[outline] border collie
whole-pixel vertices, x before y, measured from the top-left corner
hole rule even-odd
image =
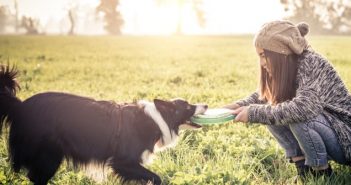
[[[190,117],[206,111],[207,105],[198,104],[194,105],[179,99],[168,101],[156,99],[152,102],[142,101],[135,103],[118,104],[111,101],[99,101],[89,98],[65,93],[53,92],[40,93],[22,101],[15,96],[19,86],[15,79],[18,73],[15,68],[1,65],[0,70],[0,128],[4,124],[10,128],[9,139],[9,155],[12,168],[16,173],[22,168],[27,169],[29,179],[36,185],[46,184],[54,175],[64,158],[72,162],[74,166],[86,166],[91,163],[96,163],[110,166],[114,172],[121,178],[123,182],[133,180],[145,182],[152,182],[157,185],[161,183],[160,177],[143,166],[155,152],[167,147],[173,146],[178,136],[179,126],[187,126],[198,128],[202,126],[188,122]]]

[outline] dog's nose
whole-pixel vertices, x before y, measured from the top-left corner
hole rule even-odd
[[[207,109],[208,107],[208,105],[204,105],[204,108]]]

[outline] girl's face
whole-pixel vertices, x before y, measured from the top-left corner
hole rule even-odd
[[[258,47],[256,47],[256,51],[258,56],[259,56],[259,60],[261,67],[262,67],[268,71],[269,73],[269,69],[268,69],[266,57],[263,49]]]

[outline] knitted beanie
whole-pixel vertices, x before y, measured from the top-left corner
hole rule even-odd
[[[260,48],[268,50],[287,55],[294,53],[297,54],[301,54],[308,46],[308,42],[304,37],[309,31],[309,25],[303,22],[296,25],[288,21],[281,20],[279,21],[274,21],[264,24],[260,30],[256,35],[254,39],[254,43],[256,47],[260,47]]]

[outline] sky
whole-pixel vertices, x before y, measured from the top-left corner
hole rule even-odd
[[[125,23],[122,29],[123,34],[138,35],[168,35],[175,32],[179,15],[182,17],[182,32],[185,34],[204,34],[208,35],[215,34],[238,34],[255,33],[263,23],[273,20],[282,19],[285,14],[283,9],[278,0],[203,0],[203,10],[205,11],[206,25],[202,28],[198,25],[196,16],[190,3],[184,3],[180,11],[179,10],[176,3],[171,3],[172,1],[168,0],[169,3],[158,4],[153,0],[121,0],[119,8],[122,14]],[[102,15],[96,16],[95,11],[95,7],[99,4],[99,0],[17,0],[18,2],[20,16],[24,15],[33,17],[40,20],[40,30],[44,31],[48,34],[63,34],[68,32],[70,25],[67,10],[73,7],[76,11],[75,15],[77,22],[76,32],[79,34],[104,34]],[[0,0],[0,4],[8,6],[13,13],[14,0]]]

